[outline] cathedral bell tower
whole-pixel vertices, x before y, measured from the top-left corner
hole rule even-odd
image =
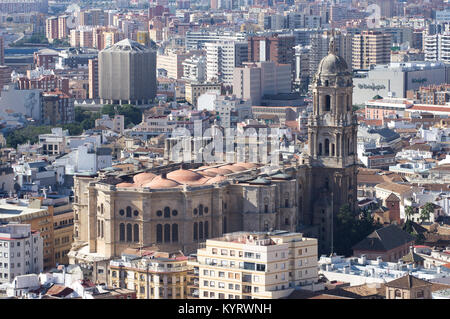
[[[352,75],[344,59],[336,54],[335,38],[331,36],[328,55],[322,59],[312,82],[313,102],[313,111],[308,120],[308,149],[305,163],[309,170],[309,199],[309,216],[304,216],[304,221],[318,227],[319,250],[328,254],[332,249],[332,234],[334,229],[335,217],[341,207],[348,203],[351,210],[355,210],[357,194],[357,119],[352,109]]]

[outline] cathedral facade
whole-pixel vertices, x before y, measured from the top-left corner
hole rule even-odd
[[[107,258],[119,256],[128,247],[141,247],[156,246],[165,251],[181,250],[185,253],[194,253],[200,244],[209,238],[219,237],[228,232],[241,231],[267,231],[277,229],[295,232],[314,228],[307,236],[315,235],[318,239],[320,252],[329,254],[331,250],[335,217],[341,207],[347,205],[355,211],[357,180],[357,154],[356,149],[357,121],[352,109],[352,76],[343,58],[337,56],[332,38],[329,53],[321,62],[313,81],[313,111],[308,120],[308,151],[297,159],[277,167],[253,163],[239,163],[197,167],[193,163],[175,168],[168,166],[137,174],[107,173],[92,177],[78,176],[74,180],[75,243],[69,255],[71,262],[81,262],[82,256],[97,255]]]

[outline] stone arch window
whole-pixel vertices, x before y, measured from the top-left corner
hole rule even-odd
[[[193,227],[193,240],[198,240],[198,226],[197,222],[194,222]]]
[[[395,289],[395,293],[394,291],[395,295],[396,298],[401,298],[402,297],[401,292],[401,290],[399,289]]]
[[[198,209],[196,208],[194,208],[193,213],[195,215],[199,214],[198,213]]]
[[[178,242],[178,224],[173,224],[172,227],[172,242]]]
[[[133,231],[134,229],[134,242],[139,242],[139,226],[138,224],[134,224],[133,229],[134,227]]]
[[[161,224],[157,224],[156,229],[156,242],[158,243],[162,243],[162,237],[163,239],[162,233],[163,231],[162,226]]]
[[[325,140],[325,156],[329,156],[330,154],[330,142],[328,138],[326,139]]]
[[[78,228],[75,228],[75,237],[78,237],[79,233],[78,235]]]
[[[132,242],[132,224],[128,223],[126,226],[127,237],[126,241],[128,242]]]
[[[104,212],[104,206],[102,202],[100,212],[103,216]]]
[[[125,224],[123,223],[121,223],[119,227],[120,239],[120,241],[125,241]]]
[[[210,222],[206,221],[204,223],[204,237],[206,240],[209,236],[209,223]]]
[[[331,156],[335,156],[335,145],[333,142],[331,145]]]
[[[156,213],[157,216],[160,217],[162,216],[162,211],[160,210],[159,209]]]
[[[130,206],[127,206],[126,211],[126,216],[127,218],[131,218],[132,216],[132,210]]]
[[[199,207],[199,216],[202,216],[204,211],[204,208],[202,204],[200,204]]]
[[[166,243],[170,243],[170,224],[165,224],[164,227],[164,242]]]
[[[170,218],[170,209],[169,207],[165,207],[164,210],[164,218]]]
[[[207,207],[204,208],[204,213],[207,214],[209,210],[209,208]]]
[[[136,210],[135,209],[133,213],[136,218],[139,214],[140,213]]]
[[[101,224],[101,238],[104,238],[104,222],[102,219]]]
[[[226,233],[227,231],[227,218],[225,215],[223,218],[222,233]]]
[[[172,212],[172,216],[177,216],[178,215],[178,211],[177,210],[173,210]]]
[[[204,230],[203,227],[203,222],[199,222],[199,239],[202,240],[203,238],[204,233],[203,230]]]
[[[326,112],[329,112],[331,109],[331,97],[330,95],[326,95],[325,98],[324,109],[322,109]]]
[[[329,81],[327,80],[324,81],[324,86],[328,87],[329,85]]]
[[[286,208],[289,207],[289,192],[285,192],[284,196],[285,200],[285,206]]]
[[[124,216],[125,213],[123,209],[122,208],[119,212],[120,216]]]
[[[322,154],[322,143],[319,143],[318,154],[320,157]]]

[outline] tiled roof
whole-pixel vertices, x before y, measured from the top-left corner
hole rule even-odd
[[[420,279],[409,274],[395,280],[385,283],[385,286],[395,288],[405,289],[409,289],[417,287],[430,286],[433,284],[429,282],[421,279]]]
[[[374,231],[364,239],[352,247],[353,250],[364,251],[388,251],[414,241],[414,237],[412,236],[395,225],[390,225]]]

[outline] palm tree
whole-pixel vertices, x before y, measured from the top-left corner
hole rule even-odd
[[[406,205],[405,210],[406,219],[409,220],[409,219],[414,213],[414,208],[411,206],[407,206]]]
[[[430,216],[434,211],[434,204],[429,202],[425,204],[420,213],[420,218],[422,222],[429,220]]]

